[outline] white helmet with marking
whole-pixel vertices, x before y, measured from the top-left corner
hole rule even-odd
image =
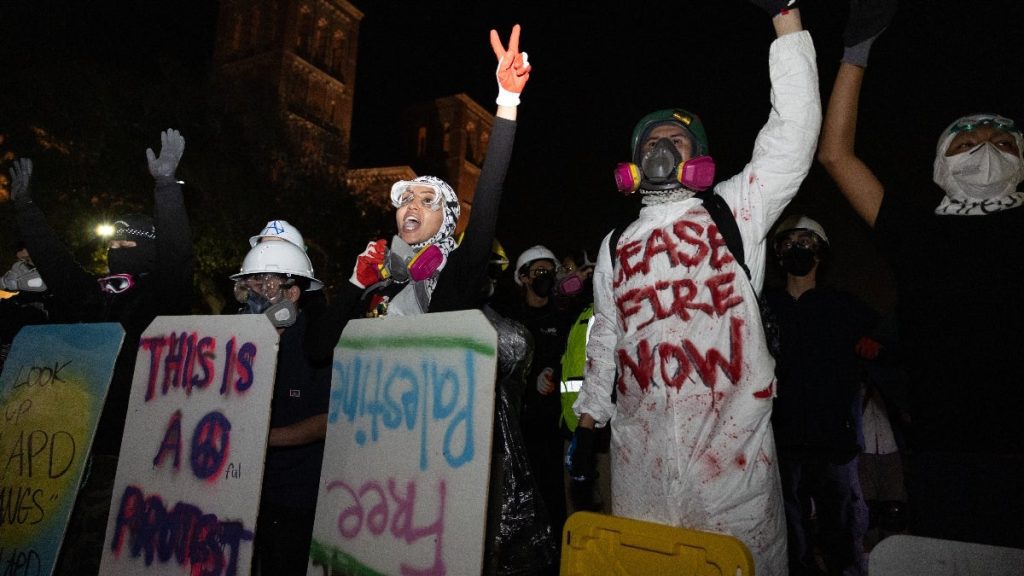
[[[259,234],[250,237],[249,242],[251,247],[255,247],[263,239],[276,239],[288,241],[304,250],[307,250],[303,237],[299,230],[285,220],[270,220]]]

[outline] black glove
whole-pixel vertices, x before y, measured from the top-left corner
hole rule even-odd
[[[851,0],[848,19],[843,35],[844,47],[851,47],[880,35],[890,24],[898,6],[898,0]]]
[[[10,196],[15,205],[22,205],[32,203],[30,187],[33,168],[32,160],[28,158],[22,158],[14,161],[10,170],[11,179],[10,190]]]
[[[594,445],[594,429],[577,426],[567,452],[565,460],[565,465],[571,479],[575,482],[585,482],[592,481],[597,478],[596,461]]]
[[[752,3],[765,11],[771,16],[773,17],[785,10],[791,10],[797,8],[798,0],[751,0]]]
[[[158,182],[175,181],[175,172],[185,148],[185,140],[177,130],[169,129],[161,133],[161,148],[159,158],[155,155],[152,149],[146,149],[147,159],[150,173]]]

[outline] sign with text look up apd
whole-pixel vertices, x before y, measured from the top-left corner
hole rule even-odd
[[[16,336],[0,376],[0,573],[46,575],[52,574],[85,467],[124,336],[124,329],[117,323],[24,326]]]

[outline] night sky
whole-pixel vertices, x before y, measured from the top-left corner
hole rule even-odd
[[[640,199],[619,197],[610,173],[616,162],[629,159],[628,140],[635,120],[653,109],[682,106],[701,115],[722,179],[734,174],[748,160],[754,137],[769,113],[767,52],[774,34],[768,16],[744,0],[612,2],[492,2],[445,0],[351,0],[365,15],[361,26],[350,166],[359,167],[401,164],[393,138],[401,111],[411,104],[464,91],[490,110],[497,92],[487,31],[494,26],[506,39],[513,23],[523,24],[521,46],[535,66],[520,109],[517,143],[499,223],[499,237],[513,259],[530,244],[545,243],[558,252],[584,246],[594,252],[608,229],[628,223],[638,212]],[[892,192],[936,196],[942,193],[929,180],[937,134],[956,116],[984,109],[1024,120],[1024,58],[1020,30],[1024,9],[1018,1],[968,2],[904,0],[894,23],[874,47],[863,96],[858,149]],[[38,53],[103,59],[120,69],[141,71],[127,77],[145,80],[145,70],[158,60],[173,59],[201,74],[209,65],[218,6],[212,1],[149,2],[9,0],[0,5],[4,66],[32,66]],[[878,264],[866,230],[816,165],[793,205],[822,222],[831,237],[836,260],[831,281],[849,287],[876,285],[865,297],[880,308],[890,306],[885,267]],[[846,2],[807,0],[801,4],[805,27],[812,31],[818,51],[823,103],[827,100],[839,55]]]

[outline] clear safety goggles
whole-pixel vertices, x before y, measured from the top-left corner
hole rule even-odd
[[[285,289],[289,288],[295,284],[295,280],[278,274],[270,273],[260,273],[247,276],[236,281],[235,289],[236,293],[241,292],[247,293],[250,291],[258,293],[273,302]]]
[[[430,190],[423,190],[416,192],[406,189],[392,202],[396,208],[400,208],[416,202],[422,207],[434,211],[440,210],[442,205],[442,195],[436,191]]]
[[[117,294],[125,292],[135,285],[133,278],[130,274],[116,274],[97,279],[102,292],[110,294]]]
[[[1000,116],[986,116],[988,117],[973,118],[968,121],[959,122],[950,128],[949,133],[953,134],[955,133],[972,131],[983,126],[990,126],[1005,132],[1020,133],[1021,131],[1012,119]]]

